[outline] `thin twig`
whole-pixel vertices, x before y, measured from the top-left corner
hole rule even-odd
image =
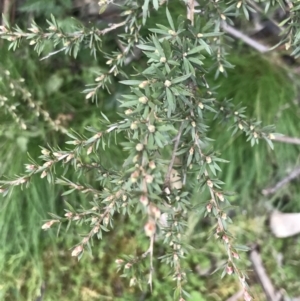
[[[280,181],[273,186],[274,187],[267,188],[263,190],[262,189],[262,194],[266,196],[274,193],[282,187],[291,181],[299,176],[300,176],[300,167],[296,167],[292,172]]]
[[[274,141],[282,142],[291,144],[295,144],[300,145],[300,139],[298,138],[291,137],[285,136],[278,136],[274,138]]]
[[[195,0],[189,0],[187,4],[187,19],[189,19],[191,21],[191,25],[194,25],[194,12]]]
[[[100,31],[102,35],[103,35],[113,30],[115,30],[115,29],[124,25],[128,22],[126,20],[124,21],[119,23],[113,24],[111,26]]]
[[[8,20],[9,20],[10,14],[10,10],[11,6],[13,3],[13,1],[9,0],[4,0],[3,5],[2,12],[3,10],[3,16]],[[5,25],[3,18],[2,19],[2,25]]]
[[[151,293],[152,293],[153,288],[152,284],[154,268],[153,265],[153,255],[154,243],[154,239],[155,235],[152,235],[150,238],[150,245],[149,249],[150,259],[150,270],[148,284],[149,284]]]
[[[68,47],[64,47],[56,51],[50,53],[46,56],[40,59],[41,61],[47,59],[51,56],[63,51]]]
[[[176,154],[179,144],[183,129],[183,125],[184,123],[182,122],[177,135],[175,138],[175,142],[173,151],[172,153],[172,157],[170,163],[168,167],[168,169],[167,173],[165,177],[164,183],[166,187],[170,188],[170,178],[174,163],[175,162]]]
[[[241,40],[246,44],[253,48],[261,53],[265,53],[271,50],[267,47],[258,42],[251,38],[246,35],[245,34],[224,22],[222,22],[222,27],[224,31],[236,38]]]

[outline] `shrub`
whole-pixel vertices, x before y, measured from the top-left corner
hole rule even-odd
[[[103,233],[111,230],[120,215],[137,216],[148,240],[148,248],[136,255],[124,255],[116,260],[118,267],[130,281],[130,285],[143,286],[145,282],[152,288],[154,273],[154,261],[159,260],[169,267],[169,274],[175,281],[174,299],[183,301],[188,295],[184,288],[188,267],[185,261],[186,254],[194,251],[185,238],[188,217],[192,211],[216,221],[210,237],[224,245],[227,260],[223,267],[223,275],[236,275],[242,286],[245,300],[252,300],[244,271],[239,265],[240,251],[248,251],[247,247],[236,244],[229,228],[231,221],[228,213],[231,208],[230,199],[231,193],[223,190],[223,183],[219,178],[222,164],[227,162],[213,147],[215,137],[209,137],[209,127],[224,127],[220,135],[227,135],[225,129],[230,129],[233,135],[243,131],[252,147],[262,138],[273,149],[274,126],[263,126],[261,122],[247,117],[245,107],[237,106],[227,99],[219,99],[212,78],[207,76],[214,72],[215,76],[227,75],[227,70],[233,68],[226,55],[231,42],[224,33],[226,23],[230,24],[243,13],[247,20],[254,6],[245,1],[200,1],[198,8],[195,0],[185,1],[187,16],[180,16],[175,21],[165,1],[152,0],[136,1],[126,0],[120,8],[121,21],[100,30],[97,26],[86,27],[78,22],[74,31],[65,31],[52,15],[47,22],[49,26],[44,30],[33,21],[27,32],[17,26],[13,27],[6,21],[0,28],[0,37],[9,41],[9,49],[16,50],[26,40],[43,59],[47,59],[61,52],[76,58],[82,49],[88,49],[93,57],[100,55],[106,59],[107,68],[96,75],[94,84],[89,85],[84,91],[85,99],[97,102],[100,89],[112,90],[115,79],[128,88],[119,99],[119,121],[113,122],[101,112],[99,127],[86,126],[86,135],[65,128],[50,118],[48,112],[32,101],[31,97],[22,87],[21,83],[8,78],[8,86],[21,95],[36,115],[41,115],[48,125],[67,134],[69,147],[42,147],[39,160],[30,157],[30,162],[26,166],[26,174],[1,181],[1,193],[8,196],[16,186],[27,187],[36,174],[49,182],[68,187],[62,195],[67,197],[76,192],[84,195],[89,201],[89,207],[72,206],[68,202],[64,216],[52,215],[41,227],[46,230],[56,226],[60,229],[61,223],[87,225],[89,229],[73,248],[71,255],[80,259],[85,251],[91,252],[94,238],[102,239]],[[298,9],[290,4],[290,14],[285,21],[287,34],[283,40],[287,48],[293,46],[295,56],[299,54],[296,25]],[[23,129],[28,128],[22,114],[6,96],[1,96],[1,104],[7,113]],[[163,10],[168,21],[166,25],[157,24],[145,38],[140,32],[146,27],[149,14]],[[123,29],[118,35],[119,51],[107,53],[102,48],[106,35],[117,29]],[[140,49],[147,60],[146,66],[137,66],[131,71],[125,66],[133,62],[136,54]],[[106,158],[115,144],[121,148],[124,158],[108,163]],[[156,244],[164,245],[164,253],[157,256],[155,249]],[[104,11],[110,1],[100,1],[100,14]],[[265,1],[265,11],[269,10],[274,1]],[[50,43],[55,49],[44,54]],[[70,173],[79,177],[77,181],[69,178]],[[5,71],[3,75],[9,77],[10,73]]]

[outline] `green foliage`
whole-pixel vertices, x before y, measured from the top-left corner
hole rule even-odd
[[[210,2],[205,6],[199,1],[204,13],[202,17],[196,16],[191,1],[188,11],[188,19],[184,16],[174,17],[164,5],[156,1],[125,1],[121,14],[123,21],[101,30],[95,26],[87,27],[75,21],[73,30],[66,29],[53,15],[47,22],[49,27],[45,30],[34,22],[27,31],[6,22],[0,29],[0,37],[9,41],[9,49],[18,51],[26,40],[45,61],[61,52],[80,59],[87,51],[95,57],[100,55],[105,58],[107,67],[102,67],[96,71],[95,82],[84,90],[86,101],[107,97],[112,91],[117,93],[113,85],[118,80],[123,86],[118,101],[118,120],[112,120],[111,116],[96,112],[94,104],[78,105],[79,100],[54,108],[44,109],[45,103],[41,104],[34,99],[17,73],[3,68],[1,100],[5,115],[29,133],[35,133],[40,121],[52,130],[59,130],[68,136],[67,147],[61,143],[61,137],[52,143],[42,143],[41,155],[33,154],[25,165],[26,173],[1,181],[1,192],[9,197],[16,186],[25,187],[37,195],[33,178],[37,175],[59,185],[59,194],[64,198],[65,212],[50,206],[51,217],[41,228],[45,230],[58,225],[58,229],[73,229],[71,225],[81,226],[85,234],[73,244],[71,255],[80,259],[85,251],[90,253],[95,243],[94,237],[105,240],[114,227],[118,237],[128,237],[129,226],[122,230],[119,225],[126,220],[134,224],[135,249],[121,247],[123,257],[116,260],[117,266],[132,287],[136,286],[146,290],[149,285],[153,298],[164,296],[165,300],[185,300],[191,291],[193,300],[203,300],[208,291],[196,292],[190,271],[189,259],[195,252],[192,232],[198,225],[194,221],[192,226],[190,216],[210,217],[213,222],[211,240],[214,247],[217,240],[224,247],[225,253],[220,272],[221,276],[234,274],[242,285],[245,300],[251,300],[243,263],[239,264],[240,252],[248,250],[236,243],[230,227],[231,221],[229,214],[233,197],[227,189],[241,187],[235,184],[236,173],[244,174],[242,168],[238,170],[230,163],[225,169],[229,175],[225,191],[223,181],[219,179],[221,168],[233,154],[221,157],[218,150],[227,151],[236,137],[244,133],[252,147],[262,138],[273,149],[274,126],[265,126],[254,118],[248,118],[245,107],[227,99],[240,96],[226,87],[226,80],[222,80],[220,91],[214,89],[215,80],[221,73],[233,79],[237,72],[232,73],[232,62],[226,55],[227,41],[222,30],[222,22],[232,23],[232,17],[242,13],[248,19],[251,8],[247,3],[230,1]],[[66,81],[63,71],[59,70],[44,84],[46,96],[57,95],[56,90],[80,80],[80,76],[72,76]],[[62,125],[56,114],[65,114],[71,104],[75,113],[85,112],[85,116],[75,129],[70,130],[70,124]],[[141,30],[154,10],[165,11],[166,24],[156,24],[147,37],[141,35]],[[125,28],[118,37],[121,50],[106,52],[102,46],[108,33],[117,28]],[[134,58],[134,52],[137,48],[141,50],[145,58],[142,66],[133,71],[124,66]],[[171,289],[162,293],[158,279],[167,276],[175,287],[173,297]],[[253,95],[259,111],[261,98],[273,100],[276,91],[266,97],[258,86],[258,92]],[[20,135],[17,143],[22,151],[27,151],[28,137]],[[27,252],[29,237],[16,253]],[[26,104],[19,108],[14,105],[14,97]],[[250,185],[254,182],[256,168],[252,168]],[[109,258],[110,244],[106,241],[103,250],[107,247],[106,253]],[[62,237],[63,245],[69,242],[68,233]],[[121,147],[123,152],[115,159],[113,154]],[[106,291],[95,294],[98,298],[110,293]],[[48,142],[52,141],[42,131],[40,135]],[[239,147],[249,151],[242,139]],[[68,271],[70,278],[76,274],[76,270]],[[144,235],[135,229],[144,226]],[[57,195],[49,190],[48,196],[53,198]],[[38,244],[37,236],[32,238],[33,244]],[[219,131],[217,121],[223,125]],[[82,122],[87,130],[82,132]],[[37,218],[32,214],[28,219]],[[7,227],[5,233],[11,232]],[[262,80],[261,87],[266,85]],[[33,291],[30,284],[28,290]]]

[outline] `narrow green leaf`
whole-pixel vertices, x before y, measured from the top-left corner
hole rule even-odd
[[[200,53],[202,49],[203,50],[205,47],[202,45],[195,47],[188,52],[187,55],[195,54],[196,53]]]
[[[142,6],[143,13],[142,11],[143,21],[143,25],[145,25],[149,9],[149,4],[150,0],[145,0],[144,3],[143,8]]]
[[[176,84],[184,81],[191,77],[191,73],[184,75],[179,77],[172,80],[172,84]]]
[[[153,0],[153,6],[155,10],[158,10],[159,8],[159,4],[158,0]]]
[[[124,81],[118,81],[122,84],[127,85],[138,85],[143,81],[139,80],[122,80]]]
[[[166,15],[171,28],[175,31],[175,28],[173,20],[169,11],[167,7],[166,9]]]

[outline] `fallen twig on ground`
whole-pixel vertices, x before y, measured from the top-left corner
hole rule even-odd
[[[262,261],[260,254],[259,254],[257,246],[254,246],[251,251],[250,254],[250,259],[252,263],[254,271],[258,279],[261,284],[266,296],[267,300],[270,301],[280,301],[282,297],[282,293],[276,290],[267,274]]]
[[[291,181],[296,178],[300,175],[300,167],[296,167],[296,168],[292,170],[292,172],[287,175],[287,176],[277,183],[272,187],[268,188],[262,190],[262,194],[266,196],[274,193],[282,187]]]

